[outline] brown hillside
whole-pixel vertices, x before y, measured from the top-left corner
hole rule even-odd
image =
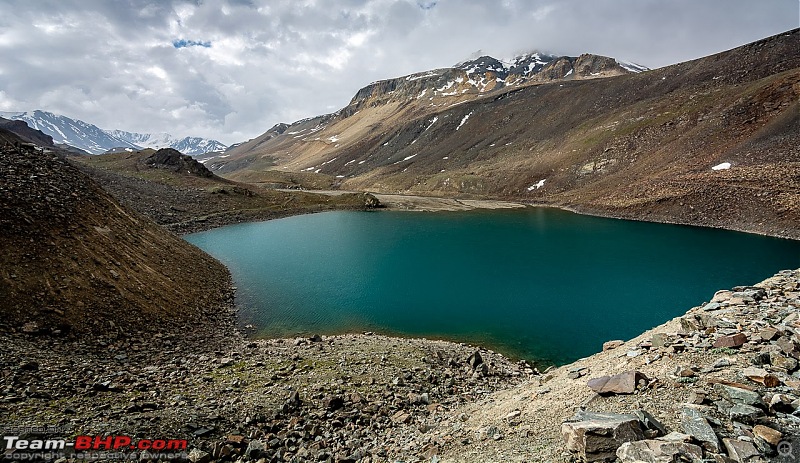
[[[39,146],[48,147],[53,147],[53,138],[39,130],[33,129],[28,126],[26,122],[17,120],[11,120],[0,117],[0,128],[7,130],[20,138],[26,142],[33,143]]]
[[[229,178],[254,178],[267,169],[313,172],[342,178],[342,188],[430,195],[489,197],[555,204],[600,214],[734,228],[797,237],[800,218],[800,141],[798,96],[800,92],[800,30],[794,30],[709,57],[648,72],[598,79],[545,83],[490,95],[445,108],[437,107],[424,111],[395,100],[364,108],[350,117],[332,120],[328,116],[305,121],[247,154],[243,144],[221,172]],[[729,170],[711,170],[723,162],[732,164]]]
[[[517,57],[510,69],[494,58],[485,56],[448,68],[437,69],[371,83],[359,90],[348,105],[335,113],[298,121],[290,125],[278,124],[260,136],[239,145],[214,158],[210,166],[216,172],[241,181],[252,181],[254,172],[260,172],[278,165],[289,170],[315,172],[321,163],[330,159],[332,153],[339,150],[360,149],[362,140],[393,129],[402,124],[438,113],[453,106],[526,86],[547,82],[592,79],[632,73],[611,58],[588,54],[577,57],[558,57],[536,53]],[[249,171],[248,175],[241,174],[243,170]]]
[[[0,142],[0,310],[6,329],[22,329],[27,332],[88,333],[125,336],[135,332],[171,326],[197,326],[231,318],[224,308],[230,296],[228,271],[222,265],[198,249],[158,226],[149,219],[122,207],[94,182],[63,159],[49,153],[27,148],[14,148],[15,135],[3,131]]]
[[[333,177],[307,174],[272,171],[250,184],[238,183],[213,175],[200,163],[176,151],[159,156],[152,149],[142,151],[75,157],[76,165],[125,206],[150,218],[174,232],[184,233],[202,230],[217,226],[248,221],[273,219],[290,215],[336,209],[367,209],[378,205],[377,199],[367,194],[344,194],[333,196],[306,192],[299,189],[331,189],[334,185]],[[278,191],[272,188],[280,188],[286,191]]]

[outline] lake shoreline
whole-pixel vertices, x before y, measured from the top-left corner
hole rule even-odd
[[[800,240],[800,229],[775,232],[755,224],[740,226],[722,223],[702,222],[672,218],[641,216],[631,212],[604,210],[583,205],[511,199],[461,198],[381,193],[370,191],[361,192],[334,190],[303,190],[308,193],[332,196],[338,196],[346,194],[365,194],[374,196],[381,202],[381,206],[374,208],[351,206],[344,207],[335,205],[314,210],[304,209],[261,212],[249,215],[247,211],[232,211],[226,214],[219,214],[210,222],[206,216],[194,218],[179,224],[165,224],[166,228],[180,235],[184,235],[240,223],[266,221],[294,216],[339,210],[353,210],[425,212],[446,212],[476,210],[512,209],[528,207],[541,207],[558,209],[582,215],[614,219],[688,226],[726,230],[792,240]]]
[[[800,270],[784,271],[755,285],[715,293],[718,308],[702,303],[684,314],[624,342],[620,340],[587,357],[540,373],[523,362],[512,362],[495,352],[461,343],[366,334],[251,340],[227,324],[224,329],[178,332],[164,326],[154,337],[139,335],[106,340],[103,349],[97,349],[97,339],[62,339],[0,332],[0,361],[11,374],[0,377],[6,391],[0,405],[11,425],[50,425],[67,430],[58,435],[106,435],[116,428],[133,437],[186,439],[192,461],[230,461],[227,455],[247,461],[281,456],[363,462],[404,461],[454,463],[485,463],[547,461],[568,463],[574,454],[566,452],[560,426],[578,410],[620,414],[643,408],[669,430],[682,430],[678,411],[699,394],[709,403],[701,412],[714,421],[718,438],[735,439],[743,427],[712,404],[724,404],[724,383],[788,402],[800,392],[800,380],[781,367],[763,365],[782,385],[772,389],[740,375],[751,359],[770,351],[776,362],[792,362],[761,334],[766,326],[795,341],[800,327]],[[589,379],[631,370],[642,371],[652,384],[632,394],[597,395],[586,385]],[[796,423],[769,407],[759,422],[787,436],[798,430]],[[739,348],[715,349],[731,319],[748,340]],[[757,449],[762,456],[775,454],[774,444]]]

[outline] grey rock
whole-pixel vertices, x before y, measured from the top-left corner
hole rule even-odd
[[[764,404],[760,395],[756,392],[732,386],[719,384],[718,389],[723,396],[731,401],[731,402],[755,406],[763,406]]]
[[[788,374],[798,369],[798,361],[794,358],[785,356],[778,352],[771,352],[767,355],[769,355],[771,365],[777,368],[784,369]]]
[[[702,310],[707,312],[710,311],[715,311],[721,309],[723,305],[717,302],[711,302],[702,307]]]
[[[751,359],[751,364],[758,366],[762,366],[771,364],[771,352],[760,352]]]
[[[759,418],[765,415],[761,409],[745,404],[737,403],[731,408],[729,413],[731,420],[739,421],[743,423],[752,424]]]
[[[189,452],[188,457],[189,461],[193,463],[209,463],[212,458],[210,454],[206,452],[196,448],[194,448]]]
[[[250,441],[244,453],[252,459],[257,459],[264,452],[266,448],[263,442],[255,439]]]
[[[776,342],[776,343],[784,353],[796,359],[800,358],[800,349],[798,349],[797,343],[788,336],[781,336]]]
[[[705,448],[713,452],[720,452],[720,446],[719,439],[709,424],[706,418],[698,409],[691,407],[683,407],[681,413],[681,427],[685,433],[690,435],[702,443]]]
[[[727,358],[723,357],[719,359],[712,365],[713,370],[714,369],[719,369],[731,366],[732,362]]]
[[[661,348],[669,346],[671,342],[670,336],[664,333],[655,333],[651,339],[651,343],[653,348]]]
[[[625,341],[619,340],[611,340],[613,341],[608,341],[603,343],[602,350],[605,351],[614,349],[623,345]]]
[[[653,416],[645,410],[637,410],[633,412],[645,429],[651,431],[655,431],[656,435],[651,437],[667,435],[667,431],[666,427]]]
[[[692,404],[701,405],[706,402],[708,394],[702,390],[693,390],[690,394],[687,400],[687,403]]]

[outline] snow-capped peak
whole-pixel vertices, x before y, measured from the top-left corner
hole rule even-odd
[[[31,127],[39,130],[53,137],[54,143],[59,144],[64,144],[79,148],[92,154],[101,154],[113,149],[173,148],[185,154],[196,155],[214,151],[224,151],[227,146],[215,140],[196,137],[177,138],[167,133],[138,133],[119,130],[104,130],[92,124],[65,116],[46,111],[36,110],[31,112],[0,112],[0,117],[24,121]]]

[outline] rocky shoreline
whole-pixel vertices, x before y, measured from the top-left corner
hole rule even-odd
[[[450,446],[442,453],[442,461],[464,462],[605,461],[685,461],[744,462],[795,461],[800,455],[800,370],[800,270],[786,270],[758,284],[718,291],[709,301],[668,322],[626,342],[614,341],[605,344],[604,351],[559,368],[464,408],[469,418],[464,427],[465,436],[475,436],[492,425],[505,437],[498,442],[485,438],[477,448]],[[628,422],[632,433],[628,439],[604,439],[624,434],[619,426],[609,424]],[[620,450],[626,440],[637,441]],[[654,420],[639,419],[643,412]],[[643,421],[660,423],[656,427]]]
[[[493,352],[462,344],[420,339],[402,339],[370,334],[251,341],[229,326],[219,329],[182,327],[178,330],[83,339],[62,339],[19,332],[0,334],[0,344],[8,347],[0,353],[0,409],[6,426],[54,425],[63,428],[63,436],[123,434],[136,438],[187,438],[189,461],[336,462],[517,462],[593,460],[585,445],[567,450],[561,424],[597,413],[629,414],[642,409],[667,431],[679,431],[681,445],[703,456],[690,461],[780,461],[779,443],[796,443],[800,432],[800,369],[800,271],[785,271],[757,285],[717,292],[714,298],[681,316],[632,340],[608,343],[604,352],[540,374],[525,363],[515,363]],[[643,387],[597,394],[587,383],[595,379],[633,371],[648,379]],[[702,424],[701,428],[686,427],[687,409]],[[664,438],[644,429],[639,440]]]

